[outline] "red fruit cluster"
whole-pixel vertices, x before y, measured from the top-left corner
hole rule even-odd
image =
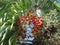
[[[20,19],[20,23],[25,24],[25,20],[26,16],[22,16]]]
[[[36,28],[42,28],[43,27],[44,21],[42,18],[43,17],[39,17],[33,16],[32,19],[32,21],[34,25],[34,29],[37,33],[38,31],[37,32],[38,29]]]
[[[17,24],[19,27],[20,23],[25,24],[26,24],[26,21],[30,20],[30,18],[26,16],[23,16],[17,20]]]
[[[42,17],[35,17],[37,16],[30,17],[26,16],[22,16],[22,17],[18,19],[17,24],[19,27],[20,23],[25,24],[26,24],[27,21],[29,21],[29,24],[31,20],[34,25],[34,31],[38,32],[38,29],[36,28],[42,28],[44,23],[44,19],[43,21]]]

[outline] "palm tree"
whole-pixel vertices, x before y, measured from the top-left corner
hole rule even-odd
[[[44,14],[48,13],[48,11],[52,9],[56,9],[56,7],[55,7],[53,2],[56,0],[0,0],[0,45],[16,45],[16,41],[18,37],[17,35],[19,30],[19,27],[18,29],[16,22],[17,24],[17,19],[22,16],[23,13],[25,15],[28,10],[33,8],[34,9],[36,8],[33,6],[38,5],[43,9],[41,10],[45,13]],[[58,10],[57,13],[58,11],[58,15],[60,11],[57,9]],[[45,16],[47,15],[42,15]],[[59,7],[59,9],[60,9],[60,8]],[[59,24],[60,24],[60,23],[59,22]]]

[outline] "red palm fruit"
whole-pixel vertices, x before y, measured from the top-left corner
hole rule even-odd
[[[41,28],[44,26],[42,25],[38,26]]]
[[[30,17],[26,17],[27,22],[29,19],[30,21]]]
[[[37,19],[37,21],[38,23],[40,19]]]
[[[37,24],[39,26],[42,24],[39,24],[41,23]]]
[[[26,18],[26,16],[22,16],[21,18]]]
[[[42,17],[38,17],[39,20],[43,21]]]
[[[34,23],[38,24],[41,22],[37,21]]]
[[[43,27],[43,23],[39,23],[38,25],[37,23],[37,26],[42,28]]]
[[[24,24],[26,23],[25,20],[25,19],[20,19],[20,21],[23,25]]]
[[[43,23],[42,23],[38,26],[43,27]]]
[[[23,21],[23,19],[21,17],[20,20],[21,24]]]
[[[43,20],[42,17],[38,17],[39,20]]]
[[[36,29],[38,27],[37,23],[36,25],[35,23]]]
[[[33,25],[35,22],[33,19],[32,21]]]
[[[42,16],[38,17],[39,19],[43,17],[40,17]]]
[[[31,17],[35,19],[37,17],[35,16]]]
[[[36,32],[38,32],[37,27],[35,25],[34,30]]]
[[[20,20],[20,23],[25,24],[26,24],[25,20]]]
[[[22,24],[26,24],[26,22],[22,22]]]
[[[45,24],[44,23],[43,19],[41,22],[41,25]]]
[[[19,19],[22,20],[23,20],[27,17],[25,16],[23,16]]]
[[[34,29],[35,32],[38,32],[38,30]]]
[[[23,21],[24,20],[20,20],[21,24]]]
[[[44,24],[44,21],[43,20],[39,20],[40,24]]]
[[[37,19],[34,19],[35,22],[37,22]]]
[[[35,21],[38,19],[33,17],[33,18],[30,20]]]
[[[43,21],[42,17],[40,20],[41,21]]]
[[[43,24],[44,24],[44,20],[40,20]]]
[[[42,26],[44,23],[44,21],[42,21],[41,24]]]

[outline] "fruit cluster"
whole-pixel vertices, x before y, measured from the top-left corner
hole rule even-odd
[[[34,25],[34,30],[37,31],[39,27],[41,29],[43,27],[44,21],[42,18],[43,17],[39,17],[33,16],[32,21]]]
[[[38,29],[36,28],[42,28],[44,23],[44,19],[43,21],[42,17],[38,17],[34,16],[30,17],[26,16],[22,16],[22,17],[18,19],[17,24],[19,27],[20,23],[22,24],[26,24],[28,20],[30,25],[31,21],[34,25],[34,30],[37,31]]]

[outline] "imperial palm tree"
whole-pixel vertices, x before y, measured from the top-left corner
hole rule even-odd
[[[60,22],[59,22],[59,15],[60,13],[59,14],[60,10],[59,9],[60,9],[60,6],[55,3],[52,3],[55,2],[55,0],[0,0],[0,45],[16,45],[16,42],[18,37],[17,35],[18,35],[18,32],[20,30],[20,28],[18,28],[18,26],[17,26],[17,19],[20,18],[22,15],[26,15],[27,11],[30,9],[34,9],[35,10],[36,8],[33,6],[38,5],[38,7],[41,7],[42,9],[41,9],[43,13],[42,15],[42,17],[44,17],[44,20],[46,23],[44,25],[44,27],[47,26],[48,24],[46,24],[46,23],[49,23],[49,21],[47,22],[47,19],[46,18],[47,18],[47,16],[50,17],[48,15],[52,16],[51,15],[57,15],[58,14],[58,16],[55,17],[58,17],[58,19],[57,18],[54,18],[54,19],[58,20],[58,21],[55,21],[54,24],[57,24],[55,22],[59,23],[56,26],[58,26],[58,28],[60,28],[60,25],[59,26]],[[52,9],[56,9],[56,10],[54,10],[55,11],[57,10],[57,12],[53,12],[53,10]],[[50,13],[49,13],[49,10],[52,10],[52,12],[50,11]],[[56,13],[56,14],[51,14],[51,13]],[[57,8],[59,8],[58,10]],[[56,6],[58,6],[56,7]],[[50,18],[49,19],[50,20]],[[53,21],[53,20],[51,19]],[[51,15],[50,14],[51,14]]]

